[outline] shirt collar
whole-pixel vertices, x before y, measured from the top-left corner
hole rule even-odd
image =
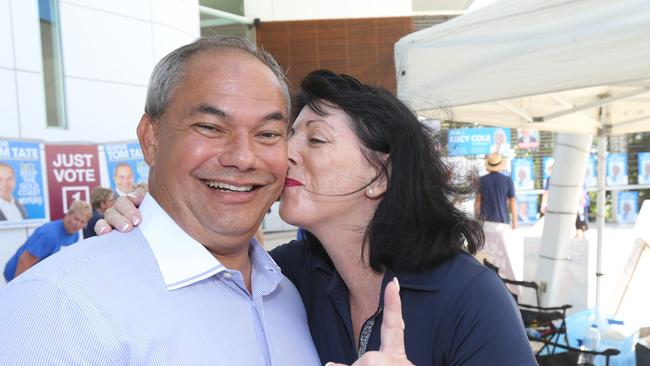
[[[140,207],[141,214],[143,219],[139,227],[143,235],[148,242],[159,266],[166,288],[172,290],[187,286],[224,271],[225,267],[200,243],[187,234],[160,206],[151,195],[147,194]]]
[[[393,277],[397,277],[399,281],[401,289],[406,289],[416,291],[434,292],[440,290],[440,268],[444,263],[433,269],[418,273],[403,272],[396,274],[390,270],[386,271],[383,278],[382,285],[380,303],[383,304],[383,296],[384,290],[389,281],[393,280]],[[331,291],[339,285],[343,283],[330,260],[322,257],[322,255],[314,254],[315,261],[312,267],[314,270],[318,269],[330,275],[330,282],[327,291]]]

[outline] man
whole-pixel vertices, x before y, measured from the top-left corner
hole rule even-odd
[[[113,179],[115,183],[115,188],[116,192],[119,196],[123,196],[135,190],[136,186],[135,186],[133,170],[129,164],[124,162],[118,164],[114,169]]]
[[[86,202],[80,201],[74,201],[63,218],[43,225],[36,229],[23,245],[18,249],[16,253],[8,262],[5,268],[4,275],[7,282],[11,281],[16,277],[39,262],[57,252],[63,247],[76,243],[79,239],[79,230],[85,227],[91,216],[91,211],[90,207]]]
[[[85,241],[20,277],[0,291],[0,364],[65,364],[246,365],[319,365],[299,293],[256,241],[251,239],[268,209],[278,197],[284,185],[287,168],[288,91],[282,72],[271,56],[239,38],[201,39],[171,52],[158,63],[151,76],[145,109],[136,132],[150,171],[149,194],[141,205],[143,223],[127,235],[115,232]]]
[[[13,197],[13,192],[16,185],[15,173],[12,166],[3,162],[0,162],[0,221],[13,221],[26,219],[28,216],[24,206]]]
[[[532,189],[533,187],[533,183],[529,177],[529,175],[528,170],[524,167],[520,167],[517,171],[517,177],[516,188],[519,189]]]
[[[650,184],[650,160],[646,160],[644,166],[643,173],[640,173],[639,176],[638,180],[640,184]]]
[[[103,218],[106,210],[115,204],[115,197],[112,190],[102,187],[96,187],[91,193],[92,216],[83,230],[83,235],[85,239],[95,236],[94,226],[99,219]]]
[[[501,173],[505,167],[505,162],[503,158],[500,154],[493,153],[488,156],[486,160],[486,168],[489,173],[480,178],[479,183],[479,190],[475,202],[475,215],[488,222],[507,224],[511,223],[512,229],[516,229],[518,225],[517,204],[515,196],[515,191],[513,182],[511,178]],[[513,219],[509,218],[508,209]]]

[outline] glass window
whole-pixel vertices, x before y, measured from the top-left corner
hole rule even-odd
[[[39,9],[41,44],[43,64],[43,73],[46,109],[46,123],[47,127],[53,127],[66,128],[65,106],[63,76],[63,69],[60,42],[60,23],[58,13],[58,5],[56,0],[38,0]]]
[[[231,35],[246,38],[254,42],[255,34],[252,21],[244,18],[244,0],[199,0],[200,8],[201,32],[201,36],[223,35]]]

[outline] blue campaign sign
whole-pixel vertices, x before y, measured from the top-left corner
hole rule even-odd
[[[510,143],[510,129],[505,128],[466,128],[462,129],[448,129],[448,156],[462,156],[485,155],[493,152],[497,152],[503,155],[508,156],[512,154],[512,149]]]
[[[538,194],[524,194],[522,195],[517,195],[518,211],[518,217],[519,223],[534,223],[537,221],[538,201]]]
[[[617,221],[620,223],[635,223],[637,215],[638,209],[638,191],[622,191],[618,192],[617,203],[618,201],[617,210]]]
[[[535,179],[533,167],[533,158],[518,158],[512,160],[512,172],[511,170],[512,178],[516,190],[530,190],[534,189],[534,181]]]
[[[585,186],[588,187],[593,187],[597,186],[597,157],[593,155],[590,155],[587,162],[587,168],[585,178]]]
[[[614,186],[627,185],[628,183],[627,155],[624,153],[613,153],[608,155],[607,160],[607,186]]]
[[[39,143],[7,140],[0,140],[0,226],[4,227],[13,226],[25,226],[25,224],[37,224],[47,220],[47,201],[45,195],[45,179],[43,172],[41,154],[41,147]]]
[[[638,154],[638,184],[650,184],[650,152],[643,152]]]
[[[144,160],[143,154],[138,142],[133,143],[103,145],[105,152],[111,187],[118,195],[124,195],[134,190],[137,184],[148,182],[149,171],[149,167]]]
[[[552,173],[554,163],[554,159],[551,157],[544,157],[542,162],[543,170],[543,189],[547,189],[547,182],[550,177]]]

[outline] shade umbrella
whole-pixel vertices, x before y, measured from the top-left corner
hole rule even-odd
[[[647,0],[502,0],[439,25],[407,35],[396,43],[395,49],[398,95],[420,115],[431,118],[444,118],[451,111],[455,121],[475,122],[485,125],[542,130],[559,132],[555,153],[556,161],[551,181],[549,209],[542,238],[541,260],[538,266],[538,277],[548,282],[550,287],[544,299],[552,298],[558,261],[566,256],[567,229],[572,222],[568,212],[575,216],[575,205],[583,176],[575,172],[583,172],[593,136],[598,137],[598,201],[597,206],[598,248],[596,305],[599,305],[602,240],[604,221],[606,136],[650,130],[650,5]]]

